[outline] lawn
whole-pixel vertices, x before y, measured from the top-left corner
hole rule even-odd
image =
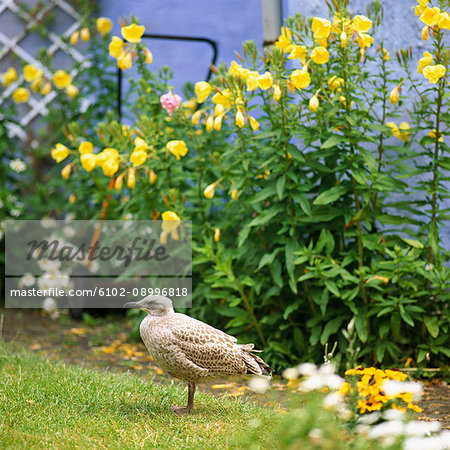
[[[136,375],[130,374],[115,374],[48,361],[43,356],[36,356],[25,351],[14,351],[6,343],[0,349],[0,365],[2,377],[2,388],[0,392],[0,448],[40,448],[44,447],[71,448],[229,448],[236,435],[244,431],[251,419],[278,419],[282,414],[241,399],[219,399],[211,395],[197,393],[194,413],[188,417],[178,417],[171,412],[170,405],[186,403],[186,390],[176,385],[155,384]]]

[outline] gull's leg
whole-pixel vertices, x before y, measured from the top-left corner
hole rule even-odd
[[[193,409],[194,397],[196,387],[195,383],[189,383],[188,386],[188,402],[186,407],[181,407],[173,406],[172,409],[175,414],[179,415],[183,415],[183,416],[191,413]]]

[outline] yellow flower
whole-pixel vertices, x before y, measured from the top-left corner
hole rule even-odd
[[[437,65],[430,65],[424,68],[423,70],[423,74],[424,76],[430,83],[435,84],[440,80],[440,78],[444,77],[446,73],[446,69],[443,65],[439,64]]]
[[[286,53],[290,52],[292,44],[291,45],[291,40],[292,34],[291,30],[285,27],[281,27],[281,34],[277,41],[275,42],[275,46],[281,50]]]
[[[450,30],[450,16],[448,12],[444,12],[440,13],[438,21],[438,27],[442,29]]]
[[[201,111],[197,111],[192,115],[191,120],[194,125],[198,125],[201,115]]]
[[[438,24],[440,12],[440,9],[437,7],[430,8],[427,6],[423,11],[423,12],[419,19],[427,25],[429,26],[433,26]]]
[[[223,106],[219,104],[217,104],[214,109],[214,116],[216,117],[224,115],[225,110]]]
[[[42,77],[42,70],[39,69],[35,66],[31,64],[28,64],[24,66],[23,71],[25,81],[30,82],[31,82]]]
[[[213,130],[214,126],[214,117],[211,115],[207,118],[206,123],[206,129],[209,133],[210,132]]]
[[[304,46],[297,45],[293,45],[290,54],[288,55],[288,59],[300,59],[301,63],[305,65],[305,59],[307,55],[307,48]]]
[[[217,226],[214,230],[214,241],[217,242],[220,240],[221,232],[220,228],[217,228]]]
[[[212,100],[215,104],[219,104],[223,106],[226,110],[227,109],[231,107],[230,99],[231,93],[228,89],[226,89],[221,92],[217,92],[212,98]]]
[[[329,53],[327,49],[323,47],[318,47],[314,48],[311,54],[311,57],[315,63],[320,64],[324,64],[328,62],[329,60]]]
[[[76,201],[76,195],[73,193],[71,193],[68,199],[68,200],[70,204],[74,204]]]
[[[397,125],[393,122],[387,122],[386,125],[387,126],[391,128],[392,135],[403,141],[408,141],[409,139],[409,124],[406,122],[401,122],[400,126],[398,128]]]
[[[157,176],[155,172],[151,169],[149,172],[149,182],[150,184],[154,184],[156,182],[157,178]]]
[[[127,187],[131,189],[134,189],[136,180],[135,179],[135,169],[133,168],[129,168],[128,170],[127,183]]]
[[[359,33],[365,33],[369,31],[372,25],[372,21],[366,17],[362,15],[358,15],[353,18],[352,23],[353,29]]]
[[[59,89],[63,89],[70,85],[72,81],[70,74],[63,70],[57,70],[54,75],[53,78],[53,82],[55,86]]]
[[[318,110],[319,106],[319,101],[317,95],[314,95],[309,101],[309,109],[310,111],[315,113]]]
[[[133,164],[135,166],[141,165],[145,162],[147,158],[147,154],[145,151],[136,149],[131,153],[130,158],[130,160]]]
[[[212,89],[210,84],[209,83],[204,81],[200,81],[195,84],[195,95],[196,93],[198,103],[203,103],[208,97],[211,93]]]
[[[434,129],[430,131],[428,135],[431,138],[436,139],[436,130]],[[443,142],[443,136],[440,132],[439,137],[438,141],[440,142]]]
[[[422,13],[427,6],[429,1],[430,0],[418,0],[418,2],[419,4],[415,6],[415,15],[418,16]]]
[[[103,172],[105,176],[112,177],[119,169],[119,164],[116,158],[108,158],[102,165]],[[87,155],[83,155],[81,156],[85,156]]]
[[[419,74],[422,74],[423,73],[423,69],[429,65],[433,62],[433,56],[428,52],[424,52],[423,57],[418,61],[417,66],[417,70]]]
[[[347,42],[348,40],[347,35],[345,31],[342,31],[341,35],[340,36],[341,43],[341,47],[344,48],[347,46]]]
[[[134,23],[130,25],[122,27],[121,32],[122,35],[125,40],[132,43],[139,43],[143,34],[145,30],[145,26],[140,26]]]
[[[41,91],[42,94],[44,95],[48,95],[50,93],[51,89],[51,84],[50,82],[46,82],[43,87]]]
[[[258,85],[262,90],[266,90],[273,86],[273,78],[271,73],[267,71],[262,75],[258,76],[256,79],[256,81]]]
[[[425,25],[422,29],[421,34],[422,39],[425,41],[427,41],[428,40],[430,27],[426,26]]]
[[[96,21],[96,26],[97,30],[101,36],[103,36],[111,31],[113,26],[112,22],[109,18],[103,17],[99,17]]]
[[[15,103],[23,103],[27,101],[29,99],[30,93],[28,89],[22,87],[17,89],[13,92],[12,96]]]
[[[160,244],[162,245],[166,245],[167,243],[167,232],[163,231],[162,231],[160,235]],[[163,224],[164,226],[164,223]]]
[[[117,191],[120,191],[122,189],[123,185],[123,179],[124,175],[122,174],[117,177],[115,181],[114,186]]]
[[[138,150],[145,151],[148,149],[148,145],[145,140],[139,137],[136,137],[134,140],[135,149],[133,150],[137,151]]]
[[[303,70],[295,69],[290,76],[290,80],[294,83],[295,88],[299,89],[303,89],[307,87],[308,87],[311,82],[311,79],[307,69],[301,69]]]
[[[221,115],[219,116],[217,116],[214,120],[214,128],[216,131],[220,131],[222,124],[223,116]]]
[[[343,89],[342,88],[344,82],[343,78],[338,77],[336,76],[332,76],[328,81],[328,86],[331,91],[334,92],[336,91],[339,92]]]
[[[238,191],[237,189],[233,189],[231,193],[231,197],[234,201],[235,200],[238,198]]]
[[[388,61],[390,60],[390,53],[384,48],[382,49],[383,55],[383,60]]]
[[[153,55],[151,51],[147,48],[145,48],[144,51],[145,56],[146,60],[146,64],[151,64],[153,61]]]
[[[43,82],[42,78],[38,78],[32,82],[30,86],[32,91],[35,92],[40,92],[43,84]]]
[[[175,156],[177,160],[186,155],[188,151],[186,144],[183,140],[170,140],[166,145],[166,149]]]
[[[236,114],[235,120],[235,124],[240,128],[242,128],[245,124],[245,119],[243,114],[239,109]]]
[[[72,164],[68,164],[62,169],[61,174],[62,178],[66,180],[68,180],[69,179],[72,167]]]
[[[398,86],[391,91],[389,96],[389,100],[391,104],[397,104],[399,100],[399,93]]]
[[[17,79],[18,75],[16,69],[13,67],[9,67],[5,73],[3,73],[2,78],[2,84],[6,87],[7,87],[11,84]]]
[[[86,42],[90,40],[90,33],[89,29],[85,27],[80,30],[80,36],[82,41]]]
[[[215,192],[215,188],[216,184],[214,183],[209,185],[204,189],[204,196],[208,199],[212,199],[214,196]]]
[[[161,216],[163,221],[162,225],[162,229],[164,233],[171,233],[175,230],[176,230],[179,225],[181,221],[180,217],[174,212],[172,211],[164,211]]]
[[[248,116],[248,119],[251,127],[253,131],[258,131],[260,127],[260,125],[258,121],[254,118],[252,116]]]
[[[80,161],[83,167],[87,172],[91,172],[96,166],[97,164],[97,160],[96,155],[95,155],[91,153],[82,153],[80,157]]]
[[[87,153],[92,154],[93,152],[93,145],[91,142],[85,141],[83,142],[81,142],[78,148],[79,153],[81,154],[85,154]]]
[[[73,98],[77,95],[79,91],[77,87],[72,84],[70,84],[70,85],[66,87],[66,91],[67,95],[71,98]]]
[[[331,30],[331,23],[329,20],[322,18],[314,17],[313,20],[311,28],[314,34],[314,38],[317,39],[327,39],[330,34]]]
[[[373,44],[374,40],[373,37],[367,34],[363,33],[358,33],[357,42],[360,48],[364,48],[369,47]]]
[[[118,36],[112,36],[112,39],[109,45],[109,53],[111,57],[117,58],[121,56],[122,54],[124,43]]]
[[[118,68],[122,70],[126,70],[132,67],[132,56],[130,52],[123,52],[117,59],[117,64]]]
[[[257,79],[259,76],[259,75],[256,71],[255,73],[251,73],[247,78],[246,80],[247,90],[249,92],[251,92],[257,89],[258,88],[258,84]]]
[[[275,101],[279,101],[281,97],[281,93],[282,94],[280,86],[277,84],[276,83],[273,87],[274,92],[273,93],[273,98]]]
[[[58,163],[65,159],[69,154],[69,149],[65,146],[63,144],[57,143],[55,147],[51,150],[51,155],[54,160]]]
[[[78,41],[80,33],[77,29],[76,31],[75,30],[71,35],[69,41],[71,45],[76,45]]]

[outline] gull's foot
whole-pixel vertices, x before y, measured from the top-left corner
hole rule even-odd
[[[193,411],[187,407],[183,407],[173,406],[171,408],[174,413],[181,416],[185,416],[191,413]]]

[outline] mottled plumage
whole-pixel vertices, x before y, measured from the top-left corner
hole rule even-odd
[[[230,374],[246,374],[269,375],[272,370],[261,358],[254,354],[254,344],[237,345],[237,339],[211,326],[183,314],[175,313],[173,309],[171,300],[162,296],[149,296],[136,303],[129,303],[124,306],[140,308],[148,313],[141,323],[140,328],[140,335],[149,352],[158,366],[171,375],[189,383],[189,399],[187,408],[178,408],[176,412],[187,413],[192,412],[195,384],[209,378]]]

